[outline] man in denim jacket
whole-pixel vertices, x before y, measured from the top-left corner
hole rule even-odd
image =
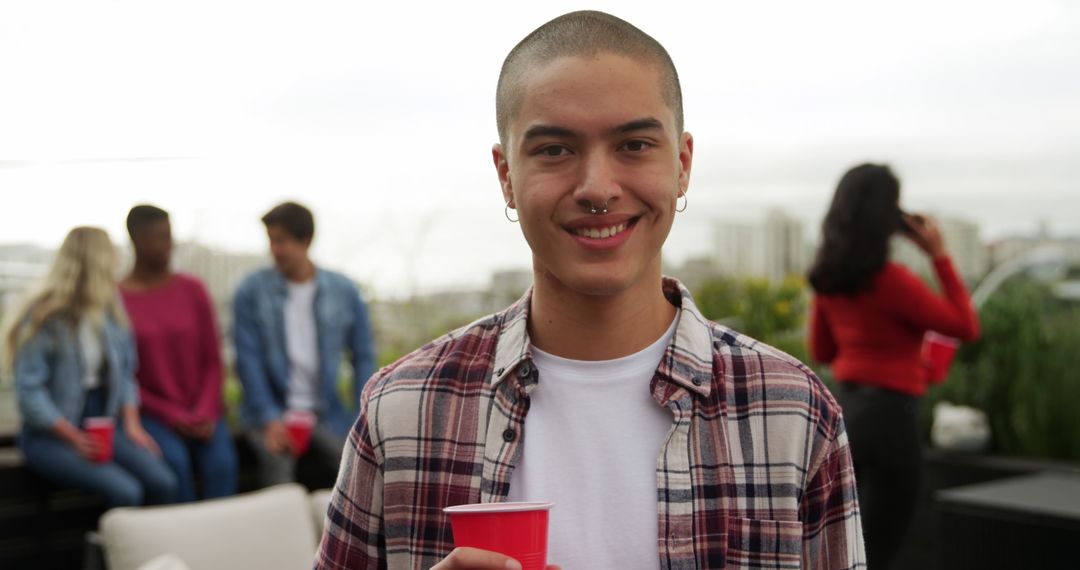
[[[308,208],[288,201],[272,209],[262,219],[267,231],[275,267],[261,269],[245,278],[236,291],[233,304],[236,370],[244,389],[242,413],[247,429],[246,435],[257,459],[260,484],[270,485],[293,480],[296,457],[302,450],[292,448],[284,420],[287,411],[310,412],[317,420],[308,451],[327,473],[336,472],[345,438],[354,420],[361,387],[374,370],[373,340],[366,308],[354,284],[344,275],[316,267],[307,255],[314,233],[314,220]],[[350,401],[344,401],[338,388],[342,356],[348,353],[350,365]]]

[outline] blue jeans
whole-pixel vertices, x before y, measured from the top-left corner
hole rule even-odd
[[[296,470],[297,460],[289,452],[271,453],[266,446],[263,431],[258,429],[250,428],[244,432],[256,459],[258,482],[263,487],[296,481]],[[319,422],[312,431],[308,455],[304,460],[317,462],[322,471],[333,473],[338,471],[346,439],[337,435],[327,423]]]
[[[238,465],[236,451],[224,420],[218,420],[211,439],[207,441],[185,438],[171,429],[164,423],[143,414],[142,419],[143,426],[161,448],[165,461],[177,477],[179,484],[178,500],[182,502],[196,501],[196,471],[202,484],[203,497],[208,499],[229,496],[235,494],[237,489]]]
[[[81,456],[68,444],[50,433],[24,429],[19,438],[19,444],[29,468],[54,484],[80,489],[101,495],[109,507],[169,503],[175,501],[178,487],[177,479],[161,459],[135,444],[125,436],[118,421],[113,443],[114,455],[112,461],[100,464],[91,462]],[[98,390],[88,392],[83,417],[100,415],[103,405],[102,393]]]

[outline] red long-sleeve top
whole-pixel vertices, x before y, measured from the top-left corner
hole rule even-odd
[[[216,421],[223,413],[222,394],[223,371],[218,332],[213,306],[205,288],[197,278],[176,273],[167,284],[151,290],[141,291],[120,291],[136,338],[138,357],[137,378],[140,392],[142,412],[171,426],[181,421],[186,422]]]
[[[943,295],[938,295],[903,265],[890,262],[876,276],[870,290],[851,296],[841,294],[815,295],[812,304],[808,343],[812,358],[831,365],[834,377],[839,381],[869,384],[912,395],[923,395],[928,383],[919,354],[924,333],[930,330],[967,341],[974,340],[979,335],[979,323],[966,289],[957,274],[949,257],[943,255],[932,262]]]

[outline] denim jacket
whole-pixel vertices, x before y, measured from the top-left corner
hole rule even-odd
[[[233,331],[236,354],[236,370],[243,387],[242,417],[249,426],[260,428],[269,422],[281,418],[286,408],[290,369],[284,326],[284,307],[287,297],[286,279],[274,268],[265,268],[246,277],[236,291],[233,303],[234,318]],[[367,310],[354,284],[342,274],[316,268],[315,320],[318,338],[319,363],[316,414],[334,432],[344,436],[352,426],[361,388],[374,371],[374,348]],[[337,391],[337,382],[342,356],[349,353],[352,366],[353,394],[351,402],[342,402]]]
[[[45,321],[37,332],[23,343],[16,352],[13,367],[16,395],[24,429],[41,432],[50,432],[53,425],[62,417],[79,426],[86,396],[84,381],[83,358],[75,326],[64,318],[52,317]],[[103,324],[102,346],[104,363],[101,386],[105,393],[105,415],[115,417],[123,405],[139,405],[134,373],[137,363],[134,341],[130,331],[108,316]]]

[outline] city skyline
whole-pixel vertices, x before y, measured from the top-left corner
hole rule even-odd
[[[811,264],[817,244],[816,234],[787,210],[775,206],[756,219],[715,219],[710,224],[711,239],[706,248],[677,262],[664,258],[665,271],[686,271],[688,264],[703,262],[705,271],[736,278],[754,277],[778,281],[792,275],[802,275]],[[969,220],[955,217],[938,217],[943,236],[960,274],[972,284],[996,265],[1040,245],[1056,244],[1080,257],[1080,235],[1055,235],[1043,226],[1031,232],[986,240],[979,225]],[[268,253],[230,251],[203,242],[176,240],[172,263],[176,270],[188,272],[203,278],[221,310],[227,308],[233,289],[242,277],[257,268],[271,265],[272,261]],[[368,283],[356,280],[369,297],[399,302],[413,296],[441,295],[445,293],[487,291],[501,299],[514,296],[524,290],[523,282],[532,280],[529,267],[508,265],[493,270],[472,283],[439,283],[393,294],[377,291]],[[0,302],[9,303],[44,273],[56,248],[28,243],[0,243]],[[892,258],[922,273],[929,274],[929,265],[924,255],[911,243],[898,237],[892,244]],[[132,253],[130,244],[122,241],[119,245],[118,277],[130,268]]]

